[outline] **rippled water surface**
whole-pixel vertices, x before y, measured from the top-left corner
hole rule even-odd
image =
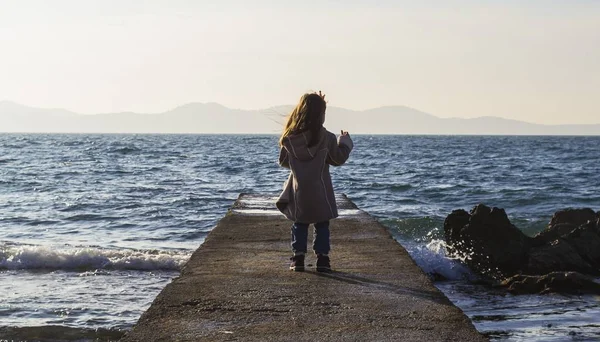
[[[56,135],[0,134],[0,326],[28,326],[61,325],[73,327],[126,329],[132,326],[156,295],[173,277],[241,192],[276,194],[288,174],[276,164],[277,136],[144,135]],[[436,284],[469,315],[479,330],[498,340],[600,340],[599,299],[594,297],[542,296],[513,297],[468,283],[469,271],[445,258],[441,244],[443,218],[455,208],[469,209],[479,202],[505,208],[513,222],[530,235],[544,228],[554,211],[566,207],[589,207],[600,211],[600,137],[355,136],[355,150],[346,166],[332,170],[336,191],[347,194],[360,207],[379,218],[396,236],[425,271],[451,279]]]

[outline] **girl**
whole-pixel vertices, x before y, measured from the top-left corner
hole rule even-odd
[[[328,165],[340,166],[347,160],[353,147],[353,143],[347,131],[342,131],[339,139],[323,127],[326,108],[325,95],[318,93],[304,94],[295,108],[290,114],[279,142],[280,149],[279,164],[292,170],[276,203],[277,207],[286,217],[294,222],[291,229],[293,258],[289,269],[296,271],[304,271],[304,262],[307,249],[308,224],[314,224],[314,236],[313,249],[317,257],[316,267],[318,272],[331,272],[329,256],[330,245],[329,220],[337,217],[338,213]]]

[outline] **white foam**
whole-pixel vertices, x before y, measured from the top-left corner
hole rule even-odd
[[[413,245],[405,246],[410,255],[421,269],[428,274],[435,275],[439,275],[449,280],[462,280],[472,278],[472,275],[468,268],[456,260],[446,257],[445,242],[439,239],[435,239],[430,241],[427,245]]]
[[[5,246],[0,248],[0,269],[45,269],[78,270],[112,269],[121,270],[142,270],[146,271],[159,270],[180,270],[190,257],[188,252],[130,250],[121,250],[94,248],[66,248],[54,249],[49,247],[35,246]]]

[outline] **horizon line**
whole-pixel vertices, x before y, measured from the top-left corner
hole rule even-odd
[[[279,107],[295,107],[291,104],[285,104],[275,105],[258,109],[251,109],[235,108],[226,106],[217,102],[188,102],[171,108],[161,112],[142,112],[126,111],[104,112],[99,112],[90,114],[86,114],[68,109],[63,107],[38,107],[27,105],[11,100],[0,100],[0,105],[5,103],[31,109],[42,110],[56,110],[65,111],[76,115],[85,116],[120,114],[151,115],[159,115],[168,113],[182,107],[193,105],[215,105],[230,110],[237,110],[251,112],[260,112]],[[454,119],[465,120],[474,120],[486,118],[496,118],[504,120],[529,124],[553,127],[560,126],[593,126],[600,125],[600,122],[596,123],[576,123],[550,124],[525,121],[498,116],[486,115],[482,115],[475,117],[441,117],[421,110],[416,108],[404,105],[384,105],[360,110],[336,106],[331,106],[328,108],[335,108],[359,113],[362,112],[386,108],[402,108],[411,110],[443,120],[450,120]]]

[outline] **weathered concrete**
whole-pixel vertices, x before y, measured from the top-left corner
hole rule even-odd
[[[378,222],[345,199],[340,197],[340,218],[332,221],[331,228],[332,249],[331,255],[333,274],[317,273],[312,266],[305,272],[292,272],[288,270],[289,256],[290,222],[272,210],[273,202],[268,199],[243,194],[228,214],[209,235],[204,243],[192,256],[179,277],[163,290],[124,341],[429,341],[485,341],[466,316],[437,289],[403,249]],[[307,262],[314,265],[314,256],[309,256]]]

